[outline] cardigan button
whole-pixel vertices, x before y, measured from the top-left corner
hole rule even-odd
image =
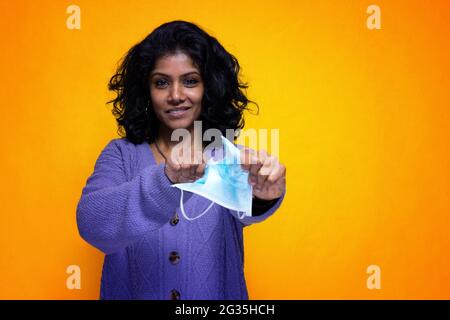
[[[173,226],[177,225],[179,221],[179,218],[177,212],[174,217],[170,220],[170,224]]]
[[[176,264],[178,263],[180,259],[180,255],[176,251],[172,251],[171,253],[170,251],[169,259],[172,264]]]
[[[179,291],[178,291],[174,289],[170,291],[170,296],[171,300],[180,300],[180,295]]]

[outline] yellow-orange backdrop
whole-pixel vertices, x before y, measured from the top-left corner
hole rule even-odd
[[[247,128],[280,128],[281,160],[288,168],[287,197],[281,209],[268,221],[245,229],[245,270],[251,299],[345,299],[450,299],[449,185],[450,181],[449,61],[450,1],[327,1],[323,0],[297,1],[128,1],[2,0],[0,4],[2,41],[1,60],[1,115],[3,129],[0,243],[0,298],[49,299],[97,299],[103,255],[80,238],[76,229],[75,212],[81,191],[101,150],[110,139],[117,137],[115,123],[106,102],[110,97],[106,85],[119,59],[127,49],[163,22],[180,18],[195,22],[219,39],[228,50],[237,56],[243,68],[243,78],[250,83],[249,96],[261,105],[260,116],[246,115]],[[66,285],[66,267],[73,264],[81,266],[81,290],[67,290]],[[382,30],[369,30],[366,26],[367,8],[372,2],[380,6]],[[369,290],[366,286],[366,267],[373,264],[381,267],[381,290]],[[81,30],[68,30],[66,9],[71,3],[81,7]]]

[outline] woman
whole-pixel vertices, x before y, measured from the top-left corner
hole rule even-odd
[[[185,161],[171,154],[176,142],[170,140],[172,132],[178,128],[193,132],[194,120],[202,121],[202,130],[217,129],[225,135],[226,129],[244,128],[242,114],[249,101],[241,90],[247,86],[239,82],[239,62],[221,46],[217,40],[192,23],[181,21],[174,21],[160,26],[128,52],[109,84],[109,88],[118,94],[113,101],[113,113],[117,120],[122,138],[114,139],[102,151],[84,188],[77,209],[77,221],[80,234],[86,241],[105,253],[100,294],[100,299],[249,299],[244,276],[243,227],[266,220],[280,205],[285,193],[285,167],[274,157],[263,152],[259,153],[242,150],[243,159],[242,168],[249,171],[249,182],[253,187],[252,215],[239,219],[235,212],[218,205],[212,206],[208,213],[195,221],[185,220],[179,213],[180,190],[170,187],[175,183],[196,181],[205,171],[205,162]],[[209,200],[192,193],[184,201],[187,212],[200,212],[210,205]]]

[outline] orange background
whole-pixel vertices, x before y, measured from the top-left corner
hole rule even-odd
[[[245,229],[245,269],[250,299],[450,299],[450,196],[449,100],[450,1],[216,1],[93,1],[11,1],[1,0],[1,120],[3,129],[0,240],[0,299],[97,299],[103,254],[83,241],[78,234],[75,218],[76,207],[83,187],[100,152],[109,141],[117,136],[115,122],[106,101],[112,97],[106,86],[120,57],[133,45],[163,22],[178,19],[193,21],[218,38],[225,47],[238,58],[243,69],[243,79],[250,83],[249,98],[257,101],[261,108],[260,116],[246,115],[247,128],[280,128],[280,158],[287,168],[287,197],[280,210],[268,220]],[[81,266],[81,290],[67,290],[66,285],[66,267],[72,264]],[[366,28],[367,7],[374,3],[380,6],[382,30],[370,30]],[[72,3],[81,7],[81,30],[68,30],[66,9]],[[373,264],[381,267],[381,290],[368,290],[366,267]]]

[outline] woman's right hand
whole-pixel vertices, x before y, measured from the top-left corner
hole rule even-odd
[[[179,157],[167,157],[164,170],[167,177],[173,184],[178,183],[182,183],[193,182],[198,179],[202,177],[204,173],[206,165],[203,161],[199,163],[200,161],[189,160],[181,156]]]

